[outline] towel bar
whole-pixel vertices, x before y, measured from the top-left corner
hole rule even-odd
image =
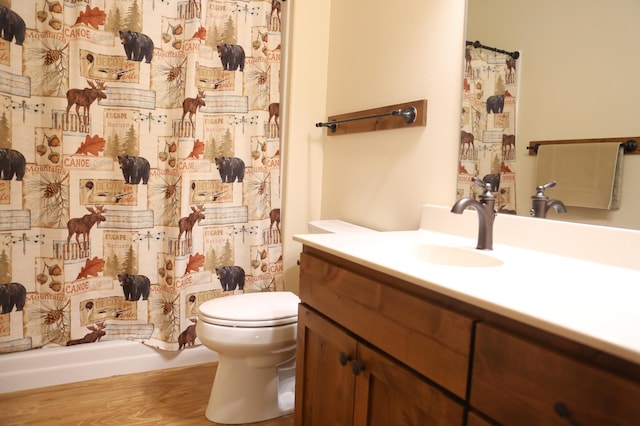
[[[592,143],[603,142],[619,143],[621,147],[623,147],[625,154],[640,154],[637,141],[640,137],[633,137],[629,138],[611,138],[589,139],[567,140],[554,140],[530,142],[526,148],[529,152],[529,155],[537,155],[538,149],[541,145],[556,144]],[[621,141],[626,139],[625,143]]]
[[[330,136],[348,134],[353,133],[392,129],[426,125],[426,113],[427,101],[424,100],[410,102],[343,114],[328,117],[328,122],[319,122],[314,125],[317,127],[328,127],[327,135]],[[393,117],[400,117],[404,120],[398,120]]]
[[[377,114],[366,116],[352,118],[328,122],[322,122],[316,123],[316,127],[326,127],[330,128],[332,132],[335,132],[338,124],[361,120],[364,120],[374,118],[392,116],[402,116],[407,124],[411,124],[415,122],[416,116],[417,111],[415,107],[411,106],[404,109],[400,109],[394,110],[384,113]]]

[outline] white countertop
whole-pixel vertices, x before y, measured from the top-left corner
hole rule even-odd
[[[467,211],[462,215],[454,215],[440,207],[424,206],[422,229],[412,231],[295,235],[294,240],[423,287],[539,328],[631,361],[640,365],[640,272],[637,262],[629,265],[614,254],[610,263],[599,252],[602,247],[589,249],[590,240],[598,240],[598,233],[607,232],[599,227],[569,224],[564,235],[549,235],[540,240],[551,242],[562,237],[569,250],[579,252],[576,256],[540,251],[503,243],[514,238],[514,225],[532,227],[539,234],[544,232],[546,226],[556,227],[558,222],[547,224],[544,220],[525,218],[496,218],[493,251],[476,251],[476,237],[453,235],[449,231],[454,229],[459,233],[477,232],[477,218],[474,211]],[[625,244],[640,242],[640,232],[612,230],[620,235],[620,242],[609,234],[611,251],[633,250],[637,254],[640,244],[631,246]],[[596,263],[587,257],[594,253],[599,256]],[[572,246],[564,236],[574,240],[576,231],[578,236]],[[433,229],[446,229],[446,234]],[[502,221],[505,230],[499,231]],[[425,225],[425,217],[432,219]],[[530,241],[535,248],[538,242]]]

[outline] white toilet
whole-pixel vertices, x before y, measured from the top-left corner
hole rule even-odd
[[[290,291],[247,293],[213,299],[200,305],[196,330],[199,340],[208,348],[218,353],[219,361],[205,417],[214,422],[226,424],[252,423],[268,420],[293,412],[295,389],[295,357],[297,330],[297,316],[300,299]],[[320,220],[309,223],[309,233],[371,232],[373,230],[337,220]]]
[[[297,318],[299,299],[293,292],[278,291],[247,293],[213,299],[200,305],[196,330],[199,340],[208,348],[218,353],[219,361],[205,417],[214,422],[228,424],[251,423],[275,418],[293,412],[295,384],[295,356],[297,329]]]

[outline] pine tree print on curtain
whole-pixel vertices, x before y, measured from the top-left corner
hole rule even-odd
[[[0,149],[0,352],[22,351],[45,346],[92,344],[113,339],[133,339],[168,350],[178,350],[200,342],[187,336],[200,304],[210,299],[243,292],[283,290],[282,253],[280,238],[280,112],[280,1],[119,0],[64,2],[49,0],[0,0],[1,22],[0,65]]]

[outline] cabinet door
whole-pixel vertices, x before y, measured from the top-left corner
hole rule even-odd
[[[356,341],[337,326],[300,304],[298,318],[298,332],[296,363],[296,393],[294,422],[295,426],[346,426],[352,424],[355,387],[355,376],[351,369],[350,360],[354,358],[356,353]]]
[[[479,324],[476,333],[470,401],[471,405],[502,424],[523,426],[580,424],[585,425],[640,425],[640,384],[631,380],[597,368],[551,350],[534,342],[487,325]]]
[[[368,347],[359,343],[357,356],[352,362],[352,370],[357,373],[354,418],[354,426],[381,426],[398,425],[411,426],[438,425],[447,426],[463,424],[464,409],[461,405],[432,385],[423,378],[377,351]]]
[[[491,423],[487,420],[486,420],[474,411],[469,411],[468,414],[466,426],[493,426],[494,424],[495,423]]]

